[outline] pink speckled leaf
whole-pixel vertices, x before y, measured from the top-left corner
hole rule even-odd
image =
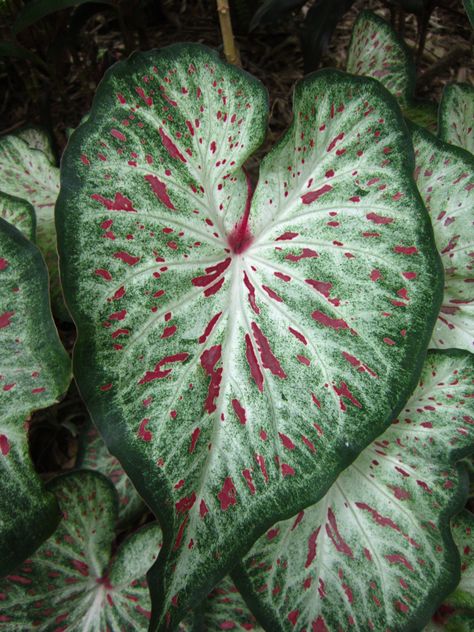
[[[347,71],[359,75],[371,77],[378,80],[396,97],[405,116],[412,121],[435,132],[437,127],[437,107],[435,103],[414,98],[416,70],[412,55],[405,42],[394,30],[390,25],[377,15],[369,11],[362,11],[354,23],[347,61]]]
[[[333,72],[322,72],[297,86],[292,127],[261,165],[261,177],[252,200],[242,165],[264,136],[267,113],[266,93],[260,83],[201,46],[183,45],[130,58],[110,71],[98,91],[89,119],[72,136],[62,163],[62,186],[57,208],[60,250],[65,293],[80,334],[75,354],[75,373],[81,392],[106,442],[164,527],[164,548],[152,581],[156,609],[154,622],[161,630],[175,626],[186,610],[204,597],[268,525],[317,500],[337,475],[375,436],[384,430],[413,387],[439,306],[441,292],[440,263],[434,247],[429,219],[415,189],[409,137],[395,102],[377,82]]]
[[[440,602],[457,583],[457,552],[448,531],[449,519],[463,500],[463,479],[453,462],[474,447],[474,356],[464,351],[453,350],[448,352],[433,351],[428,354],[418,388],[391,427],[365,450],[340,476],[323,499],[287,521],[276,524],[257,541],[234,577],[254,612],[271,632],[302,630],[330,632],[337,630],[380,631],[420,630]]]
[[[421,195],[431,217],[436,243],[445,269],[445,282],[443,302],[434,330],[430,346],[436,348],[460,348],[474,352],[474,296],[473,292],[474,274],[473,268],[474,258],[474,217],[472,211],[474,204],[474,157],[466,152],[442,142],[420,128],[416,128],[413,132],[416,165],[415,178]]]
[[[230,577],[225,577],[212,591],[197,609],[194,614],[194,625],[193,629],[197,632],[201,630],[208,632],[220,632],[223,630],[227,630],[235,632],[263,632],[263,628],[258,623],[232,581]]]
[[[66,320],[68,316],[63,303],[59,277],[56,241],[56,232],[54,222],[54,209],[59,189],[59,169],[51,163],[48,155],[28,144],[31,140],[24,140],[18,136],[8,135],[0,138],[0,191],[25,200],[33,206],[36,214],[36,241],[46,261],[50,276],[53,310],[61,319]]]
[[[112,547],[117,516],[117,496],[112,484],[101,474],[85,470],[57,477],[48,487],[57,497],[63,517],[55,533],[21,566],[0,582],[2,601],[0,620],[8,630],[20,632],[33,629],[39,632],[98,632],[127,630],[137,632],[146,632],[150,617],[150,597],[145,576],[146,572],[157,556],[161,543],[161,531],[155,523],[137,531],[121,544],[112,556]]]
[[[25,200],[7,194],[0,191],[0,217],[14,226],[30,240],[35,242],[36,230],[36,219],[33,206]]]
[[[467,84],[450,84],[444,88],[440,106],[440,116],[439,137],[444,141],[462,148],[474,155],[474,86]]]
[[[81,448],[76,466],[81,468],[99,471],[112,481],[117,491],[119,499],[119,525],[125,526],[133,522],[146,512],[146,505],[135,489],[130,479],[125,473],[118,460],[108,450],[102,438],[94,426],[90,423],[84,428],[81,440]]]
[[[31,463],[27,437],[27,422],[33,411],[51,406],[66,391],[70,378],[70,363],[57,335],[49,306],[47,272],[39,250],[14,227],[0,217],[0,575],[4,574],[30,554],[54,529],[58,520],[57,507],[52,496],[47,494]]]

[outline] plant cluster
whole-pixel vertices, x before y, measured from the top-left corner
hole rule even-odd
[[[88,115],[72,134],[58,170],[46,135],[33,127],[0,139],[0,571],[0,623],[9,631],[254,630],[323,632],[380,630],[473,631],[474,612],[474,516],[465,506],[474,449],[474,316],[472,295],[474,244],[474,88],[459,83],[447,87],[440,105],[415,99],[413,63],[404,45],[382,19],[363,11],[355,24],[345,72],[322,69],[295,86],[292,126],[262,161],[255,191],[243,167],[265,138],[269,99],[261,82],[223,61],[212,50],[192,43],[134,55],[107,71]],[[73,376],[92,418],[83,431],[75,470],[42,485],[28,454],[27,427],[32,413],[61,399]],[[49,304],[58,320],[73,319],[78,335],[71,366],[56,330]],[[147,506],[158,521],[146,521]]]

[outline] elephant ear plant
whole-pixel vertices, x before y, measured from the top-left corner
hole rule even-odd
[[[296,87],[293,125],[261,164],[259,183],[253,193],[242,165],[264,139],[268,100],[262,85],[244,72],[222,63],[211,51],[197,45],[178,45],[156,52],[137,54],[110,70],[99,88],[88,120],[73,134],[63,158],[57,220],[63,289],[79,335],[75,353],[75,374],[79,388],[104,439],[163,526],[163,549],[149,577],[153,600],[152,629],[171,629],[211,590],[267,529],[320,500],[342,471],[384,430],[401,410],[417,382],[442,297],[443,276],[430,222],[412,177],[415,165],[409,133],[394,98],[376,81],[327,70],[307,78]],[[336,521],[331,527],[337,542],[340,527]]]

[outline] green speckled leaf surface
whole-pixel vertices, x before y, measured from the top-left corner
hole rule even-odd
[[[259,183],[253,196],[241,165],[263,140],[267,114],[266,94],[259,81],[224,63],[204,47],[184,45],[133,57],[111,69],[99,89],[89,118],[72,136],[64,156],[57,218],[65,295],[80,334],[74,362],[79,387],[104,438],[164,527],[164,547],[152,580],[156,610],[154,622],[162,629],[173,628],[189,607],[206,595],[265,527],[320,497],[344,466],[385,427],[413,387],[441,298],[441,268],[433,243],[431,227],[412,180],[413,165],[406,128],[394,101],[377,82],[326,71],[301,82],[295,93],[293,126],[262,163]]]
[[[35,242],[36,230],[36,218],[33,206],[26,200],[0,192],[0,217],[14,226],[30,240]]]
[[[415,178],[421,195],[430,215],[434,231],[436,244],[444,266],[445,276],[444,294],[441,309],[434,330],[430,346],[434,348],[460,348],[474,352],[474,296],[473,292],[474,274],[473,268],[474,248],[474,158],[466,152],[442,142],[418,127],[413,132],[413,141],[415,148]]]
[[[454,84],[447,85],[444,89],[440,106],[440,123],[439,136],[444,141],[462,148],[474,155],[474,86],[467,84]]]
[[[0,217],[0,492],[0,573],[5,573],[27,556],[50,534],[57,524],[58,512],[52,496],[45,493],[42,483],[34,470],[30,459],[27,438],[27,421],[34,411],[50,406],[66,391],[70,378],[70,365],[68,357],[59,340],[53,321],[49,305],[47,272],[39,250],[15,228]]]
[[[50,491],[56,494],[62,513],[62,520],[54,534],[20,567],[0,583],[2,598],[2,609],[0,620],[10,632],[24,632],[33,628],[39,632],[104,632],[108,630],[115,632],[146,632],[150,616],[150,598],[145,576],[146,572],[157,556],[161,543],[161,531],[155,523],[136,532],[121,544],[112,557],[112,546],[117,516],[117,496],[112,484],[101,474],[84,470],[59,477],[49,484]]]
[[[342,473],[323,499],[287,521],[276,524],[258,540],[233,576],[254,611],[269,631],[312,630],[316,632],[331,632],[335,630],[380,631],[420,630],[440,602],[456,585],[459,576],[457,552],[448,530],[450,516],[457,512],[464,499],[464,481],[453,462],[474,448],[474,355],[455,350],[447,352],[429,352],[417,389],[390,428],[360,454],[357,460]]]

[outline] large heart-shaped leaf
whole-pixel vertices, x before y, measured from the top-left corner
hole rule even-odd
[[[437,348],[455,347],[474,352],[474,301],[472,287],[474,280],[473,266],[474,248],[474,221],[472,210],[474,203],[474,158],[466,152],[442,142],[420,128],[416,128],[413,132],[416,160],[415,179],[424,202],[431,216],[437,247],[441,255],[445,271],[445,283],[443,303],[434,330],[430,346]]]
[[[24,199],[19,198],[0,192],[0,217],[16,227],[19,230],[29,239],[35,242],[36,228],[36,217],[32,205]]]
[[[445,595],[457,584],[457,552],[448,531],[449,519],[463,501],[463,480],[452,463],[467,451],[474,449],[474,401],[471,396],[474,379],[474,356],[466,352],[454,350],[449,352],[433,351],[428,355],[418,388],[391,427],[362,453],[352,465],[342,473],[326,495],[318,504],[307,508],[292,519],[275,525],[257,541],[234,577],[252,608],[270,631],[311,630],[321,632],[337,630],[383,631],[419,630]]]
[[[31,553],[55,528],[59,517],[53,497],[45,492],[30,460],[25,424],[34,411],[52,405],[66,389],[70,378],[69,360],[58,338],[49,307],[47,271],[38,249],[10,224],[0,218],[0,575],[7,572]]]
[[[155,523],[136,532],[121,544],[112,557],[112,546],[117,515],[117,495],[112,485],[103,475],[89,471],[81,471],[57,477],[48,487],[57,497],[64,517],[54,534],[19,568],[0,582],[2,605],[0,620],[10,630],[37,630],[41,632],[61,631],[68,632],[96,632],[130,630],[146,632],[150,615],[150,598],[145,576],[146,572],[157,556],[161,543],[161,531]]]
[[[354,25],[348,53],[347,66],[347,71],[355,74],[373,77],[382,83],[397,99],[405,116],[409,119],[435,132],[437,125],[437,109],[436,104],[429,101],[414,98],[416,69],[411,53],[402,38],[380,17],[370,11],[363,11],[358,16]]]
[[[440,114],[439,135],[442,140],[446,142],[460,147],[474,154],[474,86],[466,84],[450,84],[444,89],[440,105]]]
[[[80,333],[75,353],[75,372],[80,390],[111,452],[117,456],[142,496],[159,517],[164,530],[164,550],[152,585],[160,628],[173,627],[188,608],[203,598],[268,525],[318,499],[337,475],[387,425],[413,388],[442,295],[441,270],[428,218],[414,186],[409,137],[394,99],[376,82],[331,71],[317,74],[297,86],[292,127],[261,166],[261,179],[252,199],[241,164],[263,139],[268,106],[262,85],[245,73],[220,61],[214,53],[200,46],[184,45],[132,57],[109,72],[99,89],[89,119],[72,136],[62,162],[62,186],[57,208],[60,250],[65,294]]]
[[[23,199],[31,203],[35,210],[37,222],[37,243],[46,261],[51,279],[51,292],[54,311],[63,319],[67,319],[67,313],[63,304],[59,278],[56,241],[56,234],[54,222],[54,209],[59,189],[59,170],[50,161],[46,154],[29,146],[26,141],[16,136],[10,135],[0,139],[0,191]]]
[[[131,523],[146,511],[146,506],[131,482],[130,478],[126,475],[117,459],[108,450],[103,440],[93,424],[88,424],[83,432],[81,440],[81,448],[76,467],[95,470],[100,472],[112,480],[119,497],[119,524],[123,526]]]
[[[39,150],[43,152],[51,163],[54,165],[56,160],[52,146],[51,140],[47,132],[42,128],[34,126],[28,126],[18,131],[16,135],[27,143],[30,148]]]

